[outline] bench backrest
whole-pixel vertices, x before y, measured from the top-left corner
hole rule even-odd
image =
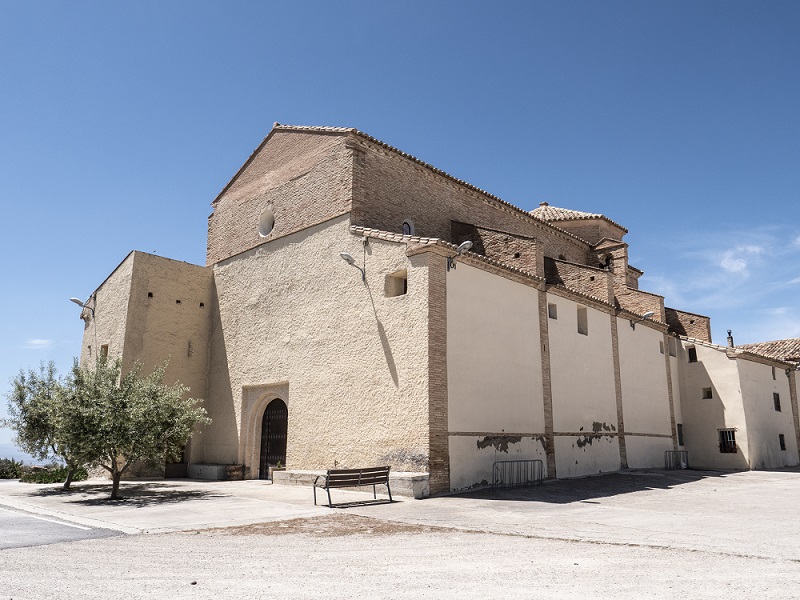
[[[360,469],[349,469],[327,470],[326,483],[328,487],[353,487],[364,485],[387,484],[389,478],[390,466],[383,466],[379,467],[372,467]]]

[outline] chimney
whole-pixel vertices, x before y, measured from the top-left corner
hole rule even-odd
[[[734,346],[734,340],[732,334],[732,330],[727,330],[728,335],[727,338],[727,346],[733,348]]]

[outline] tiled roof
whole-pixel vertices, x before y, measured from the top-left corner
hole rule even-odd
[[[542,220],[549,222],[579,220],[600,219],[604,220],[621,229],[627,233],[627,229],[602,214],[585,212],[552,206],[546,202],[542,202],[539,207],[531,211],[530,214]]]
[[[764,359],[781,363],[792,363],[791,359],[782,357],[759,350],[754,346],[760,346],[763,344],[756,344],[742,345],[733,347],[716,344],[687,336],[679,336],[681,339],[693,344],[716,349],[726,353],[729,358],[748,358],[764,363]],[[800,342],[800,340],[782,340],[778,342],[784,342],[791,341]],[[771,344],[776,342],[766,342],[765,344]]]
[[[800,338],[789,338],[791,339],[778,340],[751,344],[739,345],[737,348],[763,355],[783,361],[800,362]]]

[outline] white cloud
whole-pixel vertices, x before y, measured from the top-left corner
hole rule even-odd
[[[750,263],[748,259],[764,254],[765,250],[762,246],[749,245],[738,247],[727,251],[722,254],[719,264],[723,269],[731,273],[746,273]]]
[[[799,236],[795,238],[793,242],[793,246],[798,247],[800,247],[800,236]]]
[[[53,345],[53,340],[45,339],[28,339],[23,347],[26,349],[39,350],[50,349]]]

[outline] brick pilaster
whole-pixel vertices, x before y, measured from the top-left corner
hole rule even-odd
[[[676,422],[672,379],[671,374],[671,363],[669,351],[669,339],[670,335],[668,333],[664,333],[663,340],[663,344],[666,369],[667,386],[671,424],[671,429],[673,440],[673,447],[675,451],[679,449],[678,443]]]
[[[620,364],[619,351],[619,345],[617,323],[617,318],[615,314],[610,314],[611,324],[612,349],[615,389],[617,412],[617,425],[621,466],[624,469],[628,468],[625,435],[623,411],[623,405]]]
[[[429,479],[431,494],[450,492],[449,455],[447,362],[446,257],[430,252],[428,256],[428,333],[429,439]]]
[[[798,393],[796,381],[796,371],[792,370],[787,370],[787,375],[789,382],[791,407],[793,412],[794,426],[798,449],[798,457],[800,460],[800,415],[798,415]]]
[[[549,336],[547,306],[547,296],[545,291],[539,290],[538,295],[541,354],[542,378],[542,386],[544,415],[545,443],[547,478],[557,478],[554,444],[554,425],[550,363],[549,344]]]

